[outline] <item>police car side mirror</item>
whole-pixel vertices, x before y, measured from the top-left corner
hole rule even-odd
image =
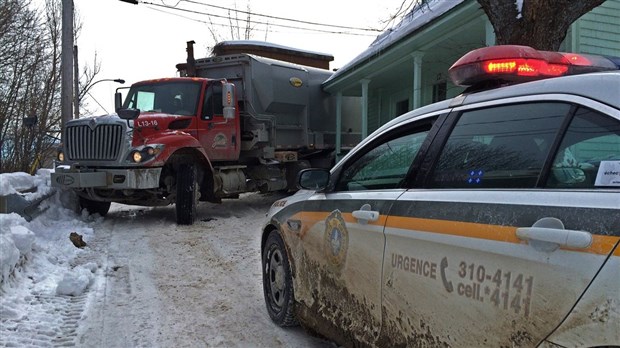
[[[311,168],[302,170],[298,174],[297,181],[298,187],[302,189],[320,191],[326,188],[328,185],[330,177],[330,172],[328,169],[320,168]]]

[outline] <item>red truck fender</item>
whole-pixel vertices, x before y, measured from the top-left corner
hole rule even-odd
[[[156,143],[165,145],[162,153],[158,156],[156,164],[161,165],[166,164],[171,157],[178,155],[194,155],[199,157],[198,159],[204,162],[209,168],[212,173],[213,171],[213,167],[209,158],[199,141],[188,133],[181,131],[165,132],[159,136],[149,139],[147,143],[155,144]]]

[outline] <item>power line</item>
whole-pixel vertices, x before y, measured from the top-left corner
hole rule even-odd
[[[106,114],[110,114],[109,113],[102,105],[97,99],[95,99],[89,91],[85,92],[106,112]]]
[[[356,30],[360,31],[381,32],[379,29],[367,28],[354,27],[337,25],[320,23],[301,20],[282,17],[268,15],[245,11],[221,6],[203,3],[197,1],[189,0],[179,0],[180,3],[181,1],[196,4],[203,5],[208,7],[212,7],[229,11],[233,11],[239,13],[280,20],[311,25],[329,27],[335,28]]]
[[[174,16],[193,21],[200,23],[217,26],[229,28],[231,27],[239,29],[245,29],[241,27],[231,24],[221,24],[189,17],[179,14],[156,8],[150,7],[146,7],[154,11]],[[269,32],[268,30],[264,29],[256,28],[258,29],[251,29],[254,30],[265,32]]]
[[[309,31],[331,34],[347,35],[360,36],[373,36],[375,35],[341,31],[334,31],[318,29],[306,28],[300,27],[281,24],[277,24],[255,21],[253,23],[285,28],[298,30]],[[153,3],[146,1],[141,1],[139,2],[147,5],[169,9],[179,11],[191,13],[200,15],[204,15],[210,17],[220,18],[230,20],[232,17],[207,13],[193,10],[175,7]],[[225,25],[229,27],[233,25]]]

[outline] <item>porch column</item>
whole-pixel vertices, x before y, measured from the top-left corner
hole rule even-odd
[[[496,45],[496,38],[493,26],[488,18],[488,17],[485,16],[485,43],[487,47]]]
[[[362,119],[361,140],[366,138],[368,134],[368,116],[369,112],[368,108],[369,94],[369,87],[370,79],[361,79],[362,89],[362,96],[361,100],[362,114]]]
[[[342,126],[342,92],[338,92],[336,96],[336,137],[335,141],[336,153],[337,161],[341,152],[341,148]]]
[[[421,100],[422,78],[422,59],[425,52],[417,51],[412,54],[414,62],[413,86],[412,105],[412,109],[418,109],[421,105]]]
[[[569,33],[570,33],[570,48],[566,50],[569,52],[580,52],[580,36],[581,24],[580,26],[581,21],[577,20],[571,25]]]

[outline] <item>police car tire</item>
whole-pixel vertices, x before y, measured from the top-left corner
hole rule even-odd
[[[79,205],[80,211],[86,209],[89,215],[98,214],[103,217],[107,215],[111,205],[111,202],[94,201],[83,197],[79,197]]]
[[[198,191],[196,179],[196,169],[194,165],[190,163],[180,165],[177,173],[176,192],[176,201],[175,205],[176,213],[176,221],[178,225],[192,225],[194,222],[196,214],[196,204],[197,206],[196,192]]]
[[[278,231],[274,229],[268,236],[262,253],[263,285],[265,303],[270,317],[277,325],[284,327],[297,326],[298,322],[295,316],[295,308],[294,291],[288,256],[282,239]],[[273,289],[272,284],[274,283],[275,271],[272,269],[274,264],[278,264],[283,272],[283,289]],[[281,297],[280,304],[275,302],[274,297]]]

